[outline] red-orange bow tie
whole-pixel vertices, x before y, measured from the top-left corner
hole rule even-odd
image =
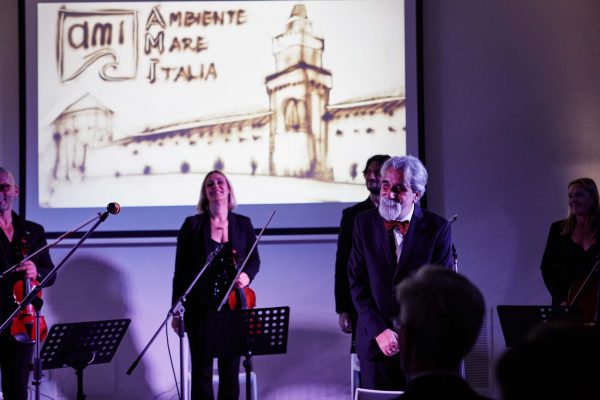
[[[398,220],[391,221],[385,220],[384,222],[385,228],[388,232],[389,231],[393,229],[398,229],[402,235],[406,234],[409,228],[409,224],[410,222],[409,220],[401,221],[396,221]]]

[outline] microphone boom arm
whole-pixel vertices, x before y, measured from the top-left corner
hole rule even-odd
[[[36,298],[38,294],[48,283],[48,282],[64,264],[68,259],[79,247],[95,230],[101,222],[102,223],[107,217],[110,211],[105,211],[92,218],[76,229],[61,235],[60,239],[50,244],[43,247],[9,269],[12,270],[22,263],[22,262],[30,259],[36,254],[55,245],[68,236],[95,220],[98,220],[96,222],[82,237],[71,249],[58,265],[56,265],[38,285],[32,288],[28,295],[26,295],[13,312],[2,324],[0,327],[0,333],[2,333],[19,313]],[[0,278],[4,277],[4,273]]]

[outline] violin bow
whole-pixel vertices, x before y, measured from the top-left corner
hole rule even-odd
[[[276,211],[275,208],[271,214],[266,223],[258,235],[250,250],[246,256],[242,264],[238,269],[236,274],[217,309],[217,311],[220,311],[229,298],[229,295],[233,288],[239,276],[244,269],[250,257],[254,251],[264,232],[271,221]]]

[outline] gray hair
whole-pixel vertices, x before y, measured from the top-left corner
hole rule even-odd
[[[5,174],[9,177],[9,181],[10,179],[12,185],[15,185],[16,183],[13,175],[9,170],[5,168],[0,166],[0,174]]]
[[[386,161],[381,168],[381,174],[383,177],[389,168],[393,168],[402,171],[406,174],[407,170],[409,172],[410,180],[410,185],[413,192],[417,192],[421,194],[421,198],[425,194],[428,177],[427,170],[419,159],[411,155],[404,156],[398,156],[392,157]]]
[[[485,309],[484,299],[479,289],[466,278],[449,269],[434,265],[425,265],[413,275],[403,280],[396,288],[396,296],[399,308],[399,313],[396,321],[404,332],[411,347],[408,351],[414,353],[415,360],[420,366],[430,368],[455,368],[460,364],[460,360],[468,353],[475,343],[482,325]]]

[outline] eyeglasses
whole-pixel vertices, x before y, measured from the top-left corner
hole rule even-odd
[[[13,186],[12,184],[8,184],[4,183],[6,184],[0,184],[0,192],[6,192]]]

